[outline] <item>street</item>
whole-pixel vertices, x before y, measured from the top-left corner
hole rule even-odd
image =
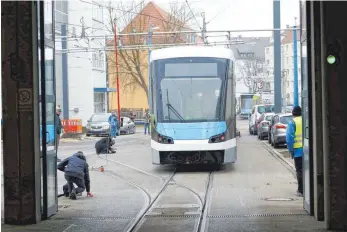
[[[63,197],[59,198],[59,212],[49,220],[44,221],[40,224],[26,227],[25,231],[39,230],[44,231],[137,231],[141,232],[168,231],[270,231],[319,231],[323,226],[315,221],[303,210],[303,199],[296,196],[297,183],[293,175],[282,162],[272,156],[269,151],[264,148],[263,143],[254,136],[248,135],[248,120],[238,121],[238,128],[241,132],[241,137],[238,141],[238,158],[237,163],[223,166],[219,171],[207,170],[200,167],[186,168],[177,168],[173,166],[155,166],[151,164],[150,143],[150,136],[139,133],[132,135],[118,136],[116,140],[117,153],[98,157],[94,151],[94,143],[99,138],[87,138],[82,141],[70,141],[62,142],[59,151],[59,158],[63,159],[79,150],[84,151],[90,164],[91,188],[94,198],[87,198],[85,193],[75,201]],[[62,173],[58,171],[58,185],[61,193],[65,181]],[[19,227],[3,226],[4,231],[24,231]],[[105,167],[105,172],[100,171],[99,166]]]

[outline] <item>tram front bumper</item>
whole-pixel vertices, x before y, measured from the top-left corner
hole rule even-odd
[[[152,163],[155,164],[212,164],[234,163],[237,159],[236,138],[223,142],[217,143],[208,143],[208,140],[175,140],[175,144],[162,144],[157,142],[153,140],[151,141],[152,153]]]

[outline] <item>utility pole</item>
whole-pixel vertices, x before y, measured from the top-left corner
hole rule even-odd
[[[205,13],[204,11],[201,15],[203,19],[202,31],[202,35],[203,41],[206,45],[207,44],[206,35],[205,36],[206,32],[206,24]]]
[[[297,39],[296,20],[296,16],[295,19],[295,23],[293,33],[293,54],[294,72],[294,106],[299,106],[298,87],[298,69],[297,52]]]
[[[274,34],[274,89],[274,93],[275,113],[281,113],[282,109],[282,105],[281,76],[281,31],[275,29]],[[273,28],[280,28],[281,25],[280,20],[280,0],[273,0]]]
[[[119,126],[120,124],[120,116],[121,118],[120,111],[120,97],[119,80],[118,63],[118,49],[117,36],[117,32],[116,21],[114,18],[114,44],[115,48],[116,64],[116,76],[117,94],[117,102],[118,112],[118,116]]]
[[[231,34],[229,31],[227,36],[228,40],[228,47],[230,50],[231,46]]]

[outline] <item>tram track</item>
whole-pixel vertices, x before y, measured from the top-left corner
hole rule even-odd
[[[183,184],[179,183],[175,180],[175,177],[178,172],[177,168],[172,172],[170,174],[168,178],[164,178],[160,176],[153,174],[132,166],[112,159],[108,159],[108,162],[122,166],[143,174],[149,176],[160,179],[164,182],[157,192],[154,197],[151,197],[151,194],[143,187],[128,180],[124,177],[120,175],[113,171],[105,171],[105,173],[113,177],[123,181],[130,185],[135,187],[141,191],[147,200],[141,210],[123,231],[126,232],[132,232],[139,231],[146,218],[154,207],[158,202],[160,198],[165,192],[169,185],[174,185],[181,188],[185,189],[197,198],[199,203],[199,215],[196,220],[194,220],[195,225],[193,232],[201,232],[205,231],[207,219],[208,219],[208,209],[211,196],[210,195],[212,187],[213,172],[209,172],[205,186],[204,196],[202,198],[197,191]],[[105,160],[107,158],[98,157]],[[191,216],[186,215],[186,219]],[[166,217],[170,217],[170,215],[166,215]],[[176,216],[172,216],[173,218]]]

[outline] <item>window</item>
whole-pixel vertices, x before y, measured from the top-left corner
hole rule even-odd
[[[283,124],[289,124],[289,123],[292,119],[294,117],[290,116],[284,116],[280,118],[280,122]]]
[[[94,113],[101,113],[105,112],[105,93],[94,93]]]
[[[92,12],[92,16],[93,20],[100,21],[98,22],[102,22],[104,21],[103,18],[103,7],[97,3],[95,2],[93,2]]]
[[[258,106],[258,113],[259,113],[261,114],[267,112],[265,113],[269,113],[274,112],[274,105],[268,105],[264,106]]]
[[[96,69],[100,70],[104,70],[104,53],[102,52],[93,52],[92,56],[92,60],[93,68]]]

